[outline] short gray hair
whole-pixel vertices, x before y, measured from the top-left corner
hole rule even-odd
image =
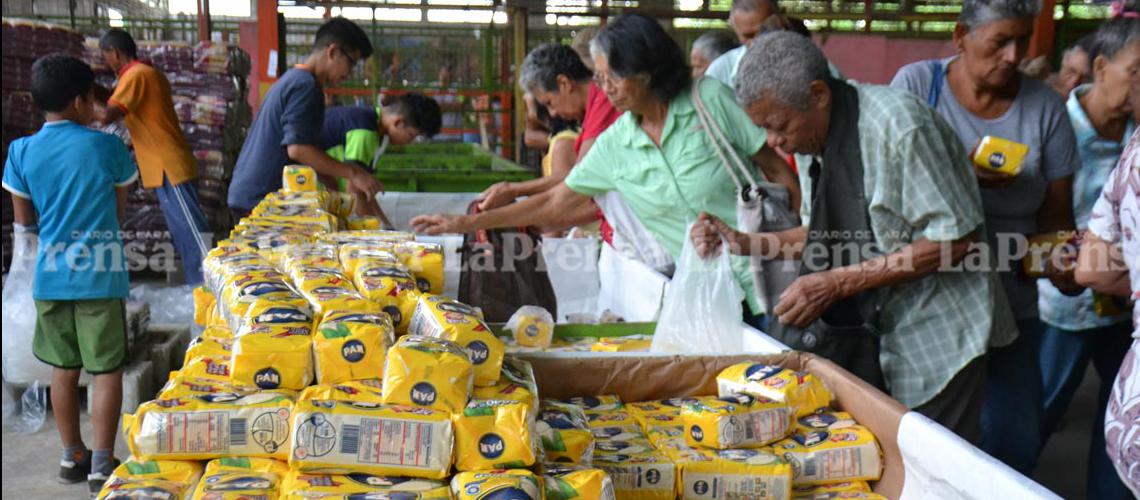
[[[692,49],[701,53],[710,63],[725,53],[738,47],[739,45],[736,40],[725,32],[716,31],[714,32],[707,32],[698,37],[692,44]]]
[[[1089,60],[1090,66],[1098,56],[1103,56],[1107,59],[1112,59],[1119,51],[1140,40],[1140,19],[1119,17],[1108,21],[1101,25],[1094,34],[1089,52]]]
[[[737,100],[744,108],[767,95],[782,103],[800,110],[806,110],[810,101],[810,85],[813,81],[829,79],[828,63],[821,51],[810,39],[796,33],[787,31],[777,31],[764,34],[755,39],[740,62],[734,84]]]
[[[519,70],[519,83],[524,92],[531,92],[537,89],[549,92],[557,91],[557,77],[562,74],[573,81],[585,81],[591,79],[592,73],[584,64],[580,56],[570,47],[565,45],[549,43],[540,46],[531,51],[524,60]]]
[[[963,0],[959,21],[967,25],[971,30],[996,21],[1008,19],[1019,19],[1034,18],[1041,12],[1041,0]]]

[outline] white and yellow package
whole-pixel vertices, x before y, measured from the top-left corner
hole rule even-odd
[[[505,326],[506,330],[512,333],[517,344],[528,347],[548,348],[551,344],[554,327],[554,317],[545,309],[538,306],[523,306],[511,316]]]
[[[455,432],[455,468],[460,471],[473,471],[493,469],[527,468],[536,462],[534,424],[530,417],[530,409],[519,401],[501,400],[472,400],[462,412],[452,415]]]
[[[482,320],[475,308],[443,296],[427,295],[420,297],[408,329],[408,334],[446,339],[458,344],[466,349],[475,368],[475,386],[494,385],[499,379],[505,348],[503,344]]]
[[[766,450],[718,450],[714,461],[694,461],[685,465],[682,474],[681,500],[691,500],[750,498],[790,498],[792,485],[792,467],[778,456]]]
[[[363,296],[379,305],[380,309],[391,317],[398,332],[407,333],[418,299],[414,280],[409,272],[401,267],[385,264],[379,264],[372,263],[362,265],[356,270],[355,283],[358,290]]]
[[[310,386],[302,391],[298,396],[298,400],[326,400],[351,401],[377,403],[383,403],[382,394],[382,382],[378,379],[366,379],[349,381],[333,384],[323,384]]]
[[[225,393],[149,401],[139,406],[135,414],[123,416],[123,427],[132,456],[142,459],[202,460],[232,456],[243,456],[285,459],[288,453],[290,438],[289,422],[294,402],[288,395],[275,392],[256,392],[247,394]]]
[[[794,471],[794,485],[810,485],[859,480],[871,481],[878,480],[882,473],[881,452],[873,434],[863,426],[856,425],[835,429],[798,434],[772,445],[772,450],[790,463]]]
[[[800,417],[795,422],[793,428],[793,432],[803,434],[820,431],[844,428],[853,426],[857,423],[849,413],[822,409],[817,412],[812,414]]]
[[[238,337],[235,341],[231,364],[231,382],[238,387],[256,387],[262,389],[280,389],[301,390],[311,384],[313,379],[312,341],[310,335],[300,334],[292,328],[273,328],[263,332],[259,331]]]
[[[332,474],[312,474],[290,469],[283,482],[281,489],[285,493],[280,499],[285,500],[370,500],[450,500],[450,489],[446,483],[436,480],[418,478],[383,476],[364,473]]]
[[[604,470],[576,467],[559,466],[545,466],[543,472],[543,484],[546,500],[570,500],[577,499],[608,500],[616,500],[613,482]]]
[[[184,397],[212,394],[226,393],[249,392],[236,389],[226,381],[188,377],[180,371],[175,371],[160,390],[156,399],[174,399]]]
[[[792,412],[785,404],[740,394],[735,396],[720,398],[707,397],[686,405],[680,412],[687,442],[690,446],[715,449],[754,448],[769,444],[787,437],[791,431],[793,417]]]
[[[624,410],[608,411],[598,411],[586,410],[585,413],[590,426],[593,427],[633,426],[639,426],[638,420]]]
[[[403,263],[416,278],[416,284],[419,292],[439,295],[444,292],[444,259],[442,246],[438,244],[412,241],[402,243],[395,247],[398,255]]]
[[[395,333],[390,318],[385,314],[345,311],[334,311],[325,313],[312,339],[317,384],[331,384],[362,379],[375,379],[382,376],[387,350],[395,343]]]
[[[282,184],[284,191],[289,192],[318,191],[320,186],[315,170],[311,167],[300,165],[289,165],[284,167],[282,177]]]
[[[800,372],[760,363],[743,362],[726,368],[717,376],[718,395],[724,397],[739,394],[744,394],[785,403],[794,410],[797,417],[805,416],[829,405],[834,396],[821,380],[808,372]]]
[[[591,434],[598,440],[628,440],[647,437],[639,425],[624,425],[622,426],[598,427],[590,427]]]
[[[543,489],[540,479],[528,470],[515,469],[513,470],[494,470],[463,472],[457,474],[452,478],[451,487],[453,497],[457,500],[543,500]]]
[[[401,260],[396,254],[392,243],[384,242],[351,242],[341,244],[338,248],[338,255],[340,263],[346,274],[353,278],[357,276],[361,267],[368,265],[383,265],[406,269]]]
[[[822,485],[794,486],[792,494],[792,498],[796,500],[826,500],[832,497],[833,494],[843,494],[847,495],[855,493],[872,493],[872,490],[866,481],[851,481],[849,482],[834,483]]]
[[[362,472],[371,474],[405,476],[440,479],[448,475],[452,464],[453,430],[449,413],[425,408],[385,405],[360,401],[302,400],[297,403],[293,424],[293,443],[289,456],[289,465],[304,472],[321,473],[339,473]]]
[[[454,413],[462,412],[470,399],[474,370],[465,350],[456,344],[445,340],[418,336],[404,336],[389,351],[383,377],[383,400],[387,404],[432,408]]]
[[[625,405],[625,409],[636,417],[647,415],[679,415],[682,407],[689,403],[696,402],[699,398],[691,397],[679,397],[653,401],[639,402],[629,403]]]
[[[624,440],[602,439],[597,440],[594,447],[595,454],[600,457],[604,455],[632,455],[648,453],[655,449],[653,444],[646,438],[637,438]]]
[[[273,459],[241,457],[228,457],[213,460],[207,463],[204,471],[193,496],[193,500],[246,500],[262,498],[266,499],[277,498],[281,491],[280,486],[289,469],[285,463]]]
[[[595,456],[594,467],[604,470],[610,476],[617,497],[623,500],[674,500],[677,479],[675,464],[660,452],[655,451],[647,454],[635,455],[617,455]]]
[[[494,385],[482,387],[474,387],[472,397],[474,399],[512,400],[521,402],[529,408],[532,414],[536,414],[538,410],[538,401],[537,397],[538,391],[534,376],[533,368],[530,363],[507,355],[504,359],[500,380]]]
[[[153,461],[139,461],[132,458],[116,467],[95,498],[101,500],[145,498],[162,498],[174,500],[188,498],[202,474],[202,465],[194,461],[159,460]]]
[[[591,345],[590,350],[594,352],[639,352],[648,351],[652,342],[649,337],[642,335],[629,335],[631,336],[599,338],[595,343]]]
[[[567,463],[588,465],[592,463],[595,439],[590,429],[584,412],[577,406],[552,400],[543,400],[536,425],[536,431],[539,435],[547,463]]]
[[[230,369],[231,357],[220,355],[204,355],[195,357],[185,364],[179,371],[182,377],[193,379],[201,379],[214,380],[220,383],[229,384],[231,380],[231,371]]]
[[[651,430],[659,428],[670,428],[674,427],[679,428],[683,428],[683,422],[679,412],[676,414],[667,413],[655,414],[636,414],[634,418],[636,419],[648,436]]]
[[[296,295],[286,299],[255,299],[248,303],[234,336],[238,337],[251,333],[264,333],[288,328],[294,335],[310,335],[313,324],[313,314],[308,302],[302,297]]]
[[[584,410],[596,412],[620,410],[624,408],[622,401],[617,395],[603,395],[599,396],[571,397],[564,402],[578,406]]]
[[[233,340],[231,339],[220,338],[216,336],[201,336],[191,340],[184,356],[183,362],[183,366],[187,366],[196,358],[202,357],[223,358],[228,358],[232,356]]]

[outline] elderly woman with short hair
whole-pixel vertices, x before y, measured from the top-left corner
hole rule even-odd
[[[693,42],[690,54],[690,60],[693,78],[702,77],[710,64],[722,55],[738,47],[738,43],[726,32],[717,31],[704,33]]]
[[[411,222],[416,231],[431,234],[542,224],[559,219],[566,208],[590,197],[617,191],[650,234],[664,246],[674,259],[680,256],[688,225],[704,211],[736,222],[735,184],[699,127],[700,121],[693,105],[693,82],[682,50],[655,20],[638,14],[624,14],[613,19],[599,33],[592,46],[597,83],[623,115],[603,133],[561,184],[542,194],[499,209],[470,216],[432,215],[418,217]],[[750,158],[772,181],[785,185],[795,203],[799,202],[799,185],[786,162],[765,143],[765,131],[755,126],[733,100],[730,89],[715,80],[703,79],[697,90],[710,114],[742,158]],[[749,260],[733,259],[734,275],[744,291],[754,291]],[[750,311],[756,316],[764,312],[755,293],[746,294]]]
[[[735,96],[755,123],[768,130],[768,146],[814,158],[799,170],[805,198],[801,213],[807,226],[777,233],[746,234],[735,231],[714,214],[703,216],[691,235],[703,256],[717,251],[723,236],[733,252],[779,258],[801,258],[802,275],[788,287],[775,307],[772,332],[793,347],[812,349],[824,342],[809,342],[793,328],[814,330],[822,322],[837,329],[869,325],[881,335],[878,361],[890,395],[969,440],[980,438],[979,420],[987,347],[1009,344],[1014,337],[1012,317],[995,272],[968,268],[960,272],[939,272],[944,257],[956,263],[985,231],[981,200],[966,154],[950,125],[904,92],[882,86],[854,84],[831,77],[823,53],[806,37],[787,31],[764,34],[755,40],[740,64]],[[861,255],[851,256],[850,248],[864,249]]]
[[[1074,135],[1062,98],[1043,82],[1024,76],[1017,69],[1026,54],[1040,7],[1039,0],[965,0],[953,38],[959,54],[944,60],[921,61],[901,68],[891,86],[909,91],[928,103],[954,128],[967,151],[973,150],[987,135],[1029,146],[1018,176],[1006,176],[979,168],[977,176],[982,193],[989,239],[999,256],[1016,255],[1020,250],[1017,241],[1036,234],[1075,230],[1072,202],[1073,175],[1080,163]],[[1020,263],[1001,262],[1006,265],[1000,274],[1017,322],[1018,338],[1012,345],[990,352],[986,396],[982,417],[983,432],[982,449],[1024,474],[1032,474],[1042,445],[1040,422],[1043,404],[1039,356],[1043,323],[1039,320],[1037,282],[1017,272]],[[1072,273],[1050,268],[1050,280],[1066,294],[1077,294],[1082,289],[1073,282]]]

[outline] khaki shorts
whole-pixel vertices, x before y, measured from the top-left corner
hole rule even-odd
[[[125,364],[127,356],[126,341],[125,301],[121,299],[97,299],[92,300],[58,301],[35,301],[37,317],[33,341],[33,353],[40,360],[54,367],[64,369],[85,369],[92,374],[113,373]]]

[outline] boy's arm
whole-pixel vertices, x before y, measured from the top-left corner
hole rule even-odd
[[[34,206],[30,200],[26,198],[16,195],[11,196],[13,207],[13,219],[16,224],[27,227],[34,227],[37,223],[37,217]]]
[[[117,186],[115,191],[116,197],[117,213],[117,217],[120,223],[124,222],[126,213],[128,193],[131,187],[129,186]]]

